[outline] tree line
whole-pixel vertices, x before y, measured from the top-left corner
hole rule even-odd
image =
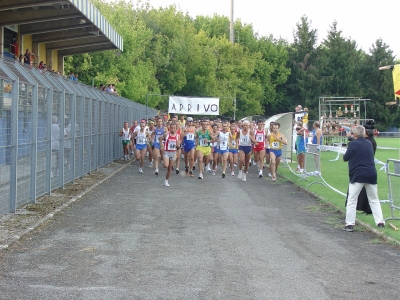
[[[323,42],[318,44],[318,33],[306,15],[295,26],[293,43],[270,36],[259,36],[253,29],[251,24],[242,24],[239,19],[234,23],[235,43],[229,42],[229,17],[215,15],[211,17],[201,16],[193,18],[172,6],[156,9],[150,7],[149,3],[117,2],[106,2],[95,0],[94,3],[124,39],[124,51],[105,51],[65,57],[65,73],[72,71],[80,73],[80,80],[88,84],[114,83],[120,95],[137,102],[165,111],[168,106],[168,97],[159,95],[211,97],[220,97],[220,114],[233,117],[233,99],[236,99],[237,117],[252,115],[272,115],[293,110],[295,105],[300,104],[309,108],[310,119],[318,119],[319,96],[360,97],[373,100],[367,102],[367,117],[375,119],[378,129],[383,131],[392,126],[400,127],[400,110],[398,106],[385,106],[386,102],[393,101],[393,83],[391,71],[378,71],[379,66],[395,64],[396,60],[392,50],[380,38],[374,42],[367,53],[359,49],[355,40],[345,37],[334,20]]]

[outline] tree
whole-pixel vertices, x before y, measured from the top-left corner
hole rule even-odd
[[[382,39],[378,39],[369,50],[369,54],[365,55],[361,69],[360,75],[362,79],[361,83],[362,89],[362,98],[371,99],[367,104],[367,117],[374,119],[379,130],[384,132],[389,127],[399,123],[400,117],[400,111],[398,106],[387,106],[385,103],[393,100],[393,83],[391,71],[379,71],[378,68],[382,66],[391,65],[395,64],[395,58],[388,45],[383,42]]]

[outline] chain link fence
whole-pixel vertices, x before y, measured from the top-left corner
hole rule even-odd
[[[125,121],[132,122],[146,117],[146,106],[131,101],[116,95],[109,94],[75,81],[71,81],[53,73],[42,73],[35,69],[28,69],[13,60],[2,59],[0,63],[0,215],[10,212],[15,212],[18,206],[28,203],[34,203],[38,197],[47,194],[57,188],[63,188],[65,184],[73,181],[123,156],[120,140],[118,134]],[[158,115],[156,110],[147,108],[148,116]]]

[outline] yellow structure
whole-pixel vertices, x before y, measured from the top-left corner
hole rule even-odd
[[[392,72],[394,88],[394,93],[395,99],[400,99],[400,64],[396,64],[398,65],[394,65]]]

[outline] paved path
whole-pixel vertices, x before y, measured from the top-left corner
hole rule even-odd
[[[253,166],[246,182],[240,182],[234,177],[221,178],[219,172],[216,177],[207,174],[203,180],[173,174],[169,188],[163,187],[164,171],[157,177],[148,168],[142,176],[137,171],[137,166],[129,166],[34,232],[0,253],[0,299],[300,299],[399,299],[400,251],[386,244],[377,243],[374,236],[365,232],[346,233],[341,230],[342,216],[322,206],[314,199],[281,180],[275,183],[264,178],[258,179]]]

